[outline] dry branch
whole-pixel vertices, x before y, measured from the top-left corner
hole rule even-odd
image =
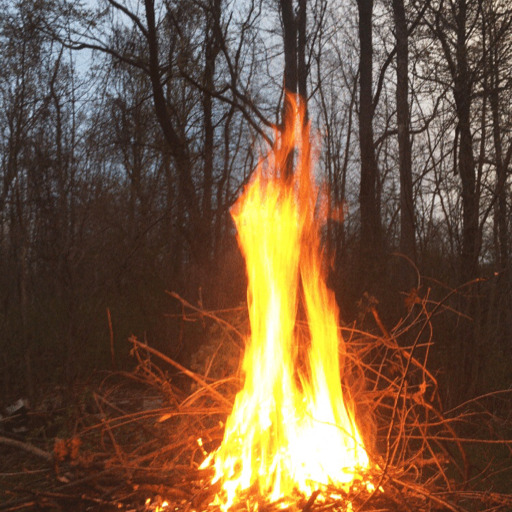
[[[136,338],[132,336],[129,341],[135,346],[143,349],[156,356],[185,374],[210,393],[222,403],[229,406],[233,405],[225,397],[218,392],[199,375],[186,368],[179,363],[146,344],[142,343]]]
[[[48,462],[53,462],[53,455],[29,443],[2,436],[0,436],[0,444],[1,444],[19,449],[31,454]]]

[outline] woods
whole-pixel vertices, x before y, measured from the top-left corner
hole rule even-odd
[[[368,304],[375,304],[389,329],[414,306],[416,297],[437,301],[448,296],[436,318],[432,361],[446,386],[447,403],[510,385],[512,337],[512,271],[510,267],[512,119],[512,8],[506,0],[352,0],[294,0],[99,0],[84,2],[61,0],[0,0],[0,113],[2,130],[0,136],[0,384],[4,397],[36,396],[48,386],[86,378],[92,370],[113,367],[107,311],[111,313],[116,365],[129,366],[127,339],[132,333],[186,364],[203,341],[201,324],[184,325],[176,315],[182,307],[166,290],[211,309],[234,307],[246,298],[244,269],[229,211],[283,118],[284,87],[306,98],[308,117],[319,139],[316,175],[329,192],[331,217],[323,231],[323,244],[331,254],[330,285],[336,292],[344,323],[375,330]]]

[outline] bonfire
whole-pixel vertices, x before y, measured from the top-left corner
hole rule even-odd
[[[208,325],[205,341],[192,368],[187,368],[134,336],[129,339],[136,364],[134,372],[109,374],[79,413],[70,436],[53,439],[53,450],[40,448],[33,443],[0,436],[0,444],[42,461],[40,465],[18,467],[18,459],[5,459],[1,469],[5,484],[0,497],[0,511],[39,510],[127,510],[141,512],[257,511],[401,511],[506,512],[512,510],[512,496],[505,485],[510,484],[511,422],[493,413],[498,409],[510,410],[510,390],[489,393],[443,413],[436,379],[426,366],[433,341],[432,320],[458,290],[450,290],[442,300],[434,301],[418,275],[418,286],[404,299],[408,314],[391,329],[386,328],[371,297],[361,307],[374,324],[372,333],[352,326],[340,327],[336,302],[326,283],[328,261],[322,249],[320,230],[327,217],[326,199],[314,178],[310,126],[305,122],[303,105],[287,95],[289,116],[274,135],[274,145],[261,161],[232,211],[248,276],[247,308],[209,312],[171,293],[183,306],[183,320]],[[494,458],[472,475],[467,445]],[[173,382],[169,369],[184,375],[193,385],[185,392]],[[235,373],[242,352],[241,380]]]
[[[325,220],[325,198],[320,196],[312,174],[310,130],[304,119],[304,107],[290,94],[285,98],[289,105],[283,131],[275,131],[275,145],[257,167],[250,183],[231,211],[238,233],[239,244],[246,261],[248,280],[248,302],[250,330],[243,361],[244,385],[236,397],[232,412],[227,419],[223,441],[219,448],[207,458],[202,467],[213,463],[215,470],[214,482],[221,481],[222,491],[214,502],[226,510],[249,488],[270,502],[283,501],[297,493],[307,497],[327,486],[340,487],[346,490],[356,481],[360,481],[371,463],[354,417],[354,408],[348,392],[343,393],[340,378],[343,367],[344,344],[338,326],[338,313],[334,295],[325,284],[325,265],[318,231]],[[303,312],[304,327],[298,326],[299,312]]]

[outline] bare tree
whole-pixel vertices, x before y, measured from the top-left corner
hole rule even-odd
[[[479,214],[479,200],[476,177],[476,166],[474,154],[471,115],[471,105],[476,76],[474,70],[470,69],[468,59],[468,43],[474,26],[467,26],[474,11],[470,10],[471,5],[475,7],[475,2],[470,4],[467,0],[456,0],[452,11],[444,10],[442,6],[434,12],[434,20],[430,25],[442,47],[444,58],[451,77],[453,86],[452,90],[457,117],[456,138],[456,154],[457,160],[456,171],[459,175],[461,180],[463,220],[462,227],[462,240],[460,270],[462,281],[470,281],[478,274],[478,259],[480,251]]]

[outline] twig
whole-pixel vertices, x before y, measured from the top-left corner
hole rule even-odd
[[[34,455],[47,461],[51,463],[53,460],[53,455],[49,452],[43,450],[31,444],[26,442],[22,442],[8,437],[0,436],[0,444],[18,448]]]
[[[167,291],[167,293],[172,297],[181,302],[181,304],[198,313],[209,318],[222,325],[230,331],[235,333],[242,343],[244,342],[244,337],[242,333],[232,325],[230,323],[211,312],[195,306],[184,299],[176,293]],[[243,346],[236,345],[240,348]]]
[[[318,489],[313,492],[305,505],[302,510],[302,512],[310,512],[313,506],[316,499],[320,493],[320,489]]]
[[[139,341],[135,336],[131,336],[129,339],[134,345],[142,348],[152,354],[158,357],[167,363],[176,368],[205,388],[207,390],[221,402],[231,407],[232,403],[228,400],[198,375],[162,353],[150,346]]]
[[[16,502],[8,504],[4,506],[0,506],[0,510],[3,512],[14,512],[25,509],[30,508],[37,506],[37,505],[36,501],[32,500],[27,501],[25,500],[17,500]]]

